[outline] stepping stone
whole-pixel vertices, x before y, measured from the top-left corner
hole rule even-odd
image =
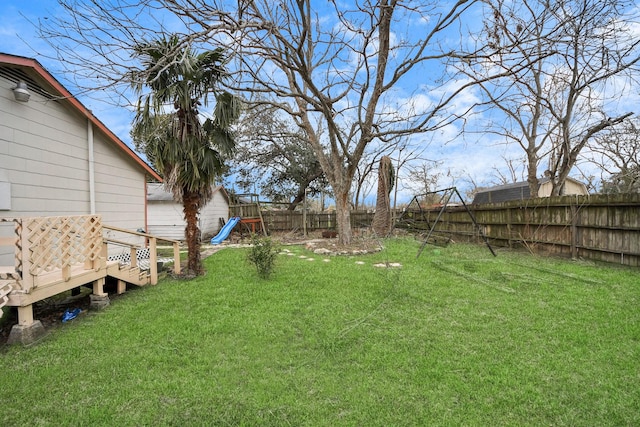
[[[403,266],[399,263],[379,263],[373,265],[374,267],[383,268],[387,268],[391,267],[394,268]]]

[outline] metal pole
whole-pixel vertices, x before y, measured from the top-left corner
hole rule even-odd
[[[481,227],[476,220],[475,216],[464,201],[464,200],[458,191],[456,187],[453,187],[454,190],[460,199],[463,205],[467,211],[473,222],[476,227],[480,233],[486,245],[487,246],[494,257],[497,256],[490,244],[488,240]]]
[[[395,226],[397,218],[397,203],[398,183],[399,171],[401,163],[401,156],[403,149],[404,148],[400,148],[398,157],[397,166],[395,171],[394,194],[394,199],[392,220],[392,224]]]
[[[427,244],[430,237],[435,228],[435,227],[443,213],[453,193],[451,188],[444,190],[446,191],[450,191],[452,192],[448,193],[446,199],[439,212],[434,223],[428,233],[416,256],[416,258],[418,258],[424,249]]]
[[[307,194],[308,188],[305,188],[304,194],[303,213],[303,234],[306,238],[307,236]]]

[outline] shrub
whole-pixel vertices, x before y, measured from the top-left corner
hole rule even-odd
[[[269,237],[260,237],[254,234],[251,238],[252,245],[247,256],[249,262],[256,266],[257,272],[260,277],[265,279],[268,278],[273,270],[276,258],[279,250],[274,242]]]

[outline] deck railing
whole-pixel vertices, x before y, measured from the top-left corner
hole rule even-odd
[[[129,230],[112,226],[103,225],[103,228],[119,236],[119,238],[109,237],[104,237],[103,250],[103,256],[108,257],[109,245],[115,245],[128,249],[130,254],[129,259],[132,267],[136,267],[139,259],[138,252],[142,249],[148,247],[149,251],[149,267],[152,285],[157,284],[157,255],[158,241],[166,242],[171,244],[173,249],[173,272],[179,275],[181,271],[180,258],[180,241],[162,238],[142,232]],[[135,242],[137,237],[138,243]],[[142,240],[143,243],[138,242]]]
[[[5,305],[18,307],[18,324],[13,326],[8,342],[30,342],[43,332],[41,322],[34,320],[33,303],[84,285],[92,285],[92,303],[101,307],[109,297],[103,289],[108,275],[118,278],[118,290],[130,283],[137,285],[158,284],[157,257],[157,238],[153,235],[102,225],[100,215],[18,218],[0,218],[0,222],[13,222],[15,237],[0,237],[0,246],[14,247],[13,265],[0,266],[0,308]],[[134,268],[121,270],[120,265],[106,262],[109,239],[104,237],[105,230],[127,234],[143,241],[149,252],[149,273]],[[174,272],[180,273],[179,241],[171,241],[174,248]],[[137,246],[131,246],[133,268],[137,260]],[[6,248],[2,253],[7,254]]]
[[[69,281],[73,267],[99,271],[106,259],[106,245],[116,240],[104,237],[105,229],[140,237],[144,243],[148,243],[150,258],[150,278],[152,285],[157,283],[157,240],[166,240],[173,245],[174,265],[174,272],[180,274],[179,242],[166,239],[160,239],[151,235],[110,226],[102,225],[100,215],[17,218],[0,218],[0,222],[13,222],[15,237],[0,237],[0,246],[14,246],[14,266],[0,266],[0,286],[5,282],[12,282],[13,290],[28,293],[38,286],[40,279],[46,276],[47,283],[53,280]],[[136,251],[141,247],[127,242],[120,242],[129,247],[133,254],[132,259],[135,267]],[[0,295],[5,293],[0,288]]]
[[[72,266],[83,265],[85,270],[98,269],[100,265],[100,259],[102,244],[102,227],[99,216],[95,215],[19,218],[1,218],[2,222],[14,221],[16,238],[5,238],[4,243],[15,243],[15,270],[12,277],[19,276],[18,284],[21,290],[28,293],[31,289],[38,286],[38,278],[47,273],[59,272],[62,280],[69,280]],[[8,278],[9,272],[5,270]]]

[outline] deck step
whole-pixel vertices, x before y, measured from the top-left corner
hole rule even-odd
[[[132,267],[126,264],[118,264],[117,269],[111,269],[108,271],[108,275],[122,281],[138,286],[143,286],[147,285],[151,283],[151,278],[149,270],[142,270],[138,267]]]

